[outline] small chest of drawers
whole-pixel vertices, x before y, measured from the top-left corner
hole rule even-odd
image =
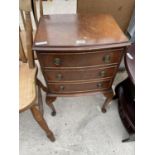
[[[121,30],[112,16],[108,15],[100,14],[93,15],[93,14],[68,14],[64,15],[46,15],[41,18],[38,27],[33,47],[37,54],[38,59],[40,63],[43,74],[48,88],[47,95],[47,103],[53,97],[62,96],[66,96],[98,92],[101,92],[106,95],[107,98],[103,107],[101,111],[105,111],[105,107],[109,102],[113,95],[112,87],[112,83],[116,74],[121,60],[124,52],[130,44],[127,38]]]

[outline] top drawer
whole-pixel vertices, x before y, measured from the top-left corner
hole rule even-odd
[[[47,68],[66,68],[77,68],[84,67],[99,66],[103,66],[107,65],[118,64],[121,58],[122,54],[122,49],[116,49],[112,51],[105,51],[89,52],[81,53],[56,53],[52,52],[47,53],[43,52],[37,52],[37,55],[42,67]]]

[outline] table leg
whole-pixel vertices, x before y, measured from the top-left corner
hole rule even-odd
[[[106,107],[108,106],[112,99],[114,95],[112,88],[110,92],[105,94],[106,98],[106,99],[102,107],[102,112],[105,113],[106,111]]]

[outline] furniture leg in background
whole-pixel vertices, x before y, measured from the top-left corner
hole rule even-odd
[[[57,97],[50,96],[46,95],[46,103],[50,108],[52,110],[51,115],[54,116],[56,115],[56,111],[54,106],[53,103],[56,99]]]
[[[128,132],[129,133],[129,137],[121,141],[123,142],[127,142],[136,140],[135,139],[135,44],[132,44],[128,49],[126,53],[125,54],[124,61],[125,59],[125,66],[128,74],[128,78],[123,81],[116,86],[115,91],[116,96],[112,99],[118,99],[118,108],[121,120],[122,120],[123,124]]]

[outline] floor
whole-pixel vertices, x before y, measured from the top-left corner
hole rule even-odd
[[[53,131],[57,141],[53,143],[48,140],[44,133],[38,125],[34,120],[30,111],[26,111],[20,114],[19,125],[19,129],[20,155],[134,155],[135,150],[135,146],[134,142],[127,143],[123,143],[120,141],[128,136],[128,135],[125,129],[122,124],[118,113],[117,106],[117,101],[112,101],[112,102],[106,114],[104,114],[99,110],[105,99],[102,94],[96,94],[96,95],[76,97],[69,97],[65,98],[59,97],[54,103],[57,111],[57,115],[53,118],[50,114],[50,109],[44,104],[44,116],[49,126]],[[76,0],[53,0],[52,2],[48,2],[51,6],[50,8],[47,4],[44,4],[47,12],[56,13],[76,13]],[[123,73],[118,73],[115,79],[114,84],[115,85],[127,77],[126,72],[121,72]],[[39,70],[38,77],[44,82],[42,75]],[[46,93],[42,92],[44,102],[45,102],[45,94]]]

